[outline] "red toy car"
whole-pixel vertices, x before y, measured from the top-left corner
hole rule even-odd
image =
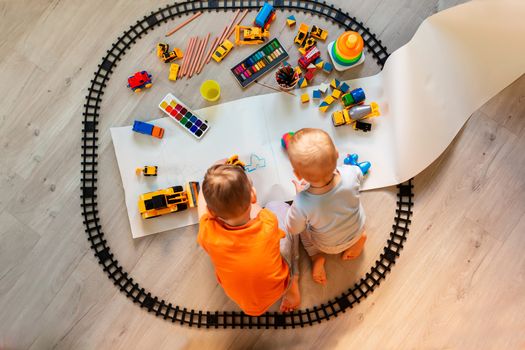
[[[133,90],[133,91],[138,93],[139,92],[144,88],[150,88],[152,85],[151,77],[153,77],[145,71],[140,71],[142,72],[137,72],[132,76],[128,78],[128,84],[127,86]]]
[[[319,50],[316,46],[313,46],[306,52],[304,56],[303,56],[298,60],[298,64],[305,69],[309,66],[309,64],[316,60],[321,54]]]

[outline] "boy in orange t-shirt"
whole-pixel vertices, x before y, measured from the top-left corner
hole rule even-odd
[[[199,197],[198,209],[200,226],[197,241],[209,255],[215,268],[217,278],[226,293],[246,314],[254,316],[261,315],[273,304],[282,298],[280,310],[284,312],[295,310],[300,305],[300,295],[298,285],[298,238],[285,233],[279,225],[284,223],[286,212],[282,207],[285,203],[269,203],[270,208],[277,208],[276,213],[282,216],[278,222],[277,215],[267,208],[263,210],[257,203],[256,191],[242,167],[234,165],[216,164],[207,170]]]

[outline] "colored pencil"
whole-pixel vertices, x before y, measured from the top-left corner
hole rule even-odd
[[[206,53],[203,57],[199,69],[197,70],[197,74],[201,74],[200,73],[202,70],[207,61],[208,57],[211,57],[215,50],[213,49],[217,46],[215,46],[219,38],[217,36],[212,43],[209,50]]]
[[[218,38],[218,40],[213,49],[208,57],[206,61],[206,63],[207,65],[210,61],[212,57],[212,55],[217,48],[222,44],[222,40],[221,42],[220,39],[225,33],[227,29],[227,26],[226,26],[221,34]]]
[[[260,83],[259,81],[255,80],[255,83],[270,89],[274,90],[278,92],[284,92],[290,95],[295,96],[296,96],[295,94],[288,91],[283,90],[279,89],[276,88],[269,85],[263,84],[265,83]]]
[[[202,58],[208,42],[211,33],[208,33],[205,39],[204,38],[204,43],[197,57],[196,58],[196,64],[194,68],[190,74],[190,78],[195,72],[195,75],[200,67]]]
[[[193,45],[193,47],[191,55],[189,58],[189,59],[185,73],[186,77],[190,76],[189,75],[189,72],[191,69],[192,64],[195,56],[195,54],[198,49],[199,42],[199,38],[197,37],[196,36]]]
[[[202,12],[198,12],[184,22],[172,30],[168,32],[165,36],[167,37],[173,34],[180,29],[198,17],[202,14]]]
[[[203,39],[198,42],[197,49],[195,52],[194,57],[192,60],[189,72],[188,73],[188,79],[190,79],[192,77],[195,67],[196,66],[199,54],[202,50],[203,49],[204,39]]]
[[[191,37],[193,38],[190,38],[189,46],[188,50],[187,55],[185,55],[186,58],[184,62],[184,66],[182,71],[181,73],[181,77],[185,76],[189,65],[191,61],[191,57],[193,52],[193,50],[195,43],[195,37]]]
[[[240,9],[238,9],[235,13],[234,17],[230,24],[227,27],[227,31],[226,29],[225,34],[229,32],[230,30],[230,29],[234,28],[235,24],[235,23],[240,12]],[[223,42],[225,38],[224,33],[223,36],[219,39],[220,43],[222,43]]]
[[[184,52],[183,58],[180,69],[179,76],[182,77],[182,75],[181,75],[187,61],[187,57],[189,53],[190,45],[192,41],[190,37],[190,39],[186,47],[186,49]]]
[[[234,31],[236,26],[241,24],[242,21],[246,16],[248,12],[248,10],[245,10],[243,13],[243,14],[239,20],[238,20],[237,24],[230,29],[225,38],[226,39],[227,39],[232,35]]]

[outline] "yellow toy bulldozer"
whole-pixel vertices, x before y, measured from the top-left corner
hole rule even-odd
[[[197,200],[200,187],[199,182],[189,182],[185,189],[181,186],[175,186],[143,194],[139,196],[138,207],[141,215],[143,219],[150,219],[158,216],[185,210],[189,207],[192,208],[197,206]]]

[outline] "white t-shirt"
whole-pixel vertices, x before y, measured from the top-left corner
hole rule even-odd
[[[286,224],[289,234],[297,234],[307,230],[311,235],[312,243],[321,250],[328,253],[336,248],[350,246],[359,236],[363,229],[365,220],[365,214],[359,198],[359,189],[364,176],[358,166],[344,165],[337,168],[341,176],[341,181],[327,193],[321,194],[311,194],[305,190],[297,194],[287,215]]]

